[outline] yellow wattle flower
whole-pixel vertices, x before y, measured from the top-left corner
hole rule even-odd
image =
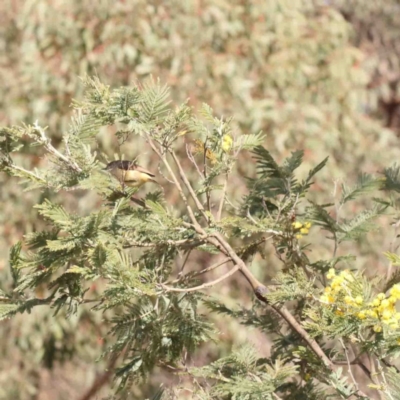
[[[360,319],[365,319],[367,316],[367,314],[365,310],[363,310],[357,313],[357,317]]]
[[[303,224],[301,222],[295,221],[297,222],[293,222],[292,225],[295,230],[302,228]]]
[[[390,291],[391,296],[397,299],[400,299],[400,286],[399,284],[395,284],[395,286],[394,284]]]
[[[222,142],[221,147],[224,152],[228,152],[231,150],[233,143],[233,139],[230,135],[226,134],[222,137]]]
[[[372,305],[375,307],[378,307],[380,304],[380,300],[376,298],[372,301]]]
[[[359,305],[360,305],[363,303],[363,299],[362,296],[357,296],[355,299],[355,303]]]
[[[373,328],[373,331],[378,333],[382,331],[382,327],[381,326],[377,324],[377,326],[376,324]]]

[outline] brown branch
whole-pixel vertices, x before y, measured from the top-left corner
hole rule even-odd
[[[288,324],[307,344],[316,355],[321,359],[324,364],[330,371],[334,371],[334,364],[326,355],[320,346],[308,333],[301,325],[285,306],[280,306],[269,303],[266,295],[268,291],[267,287],[257,280],[239,256],[235,252],[223,236],[219,233],[215,233],[214,235],[218,241],[228,254],[228,255],[237,266],[239,266],[239,270],[252,287],[257,298],[267,304],[285,320]],[[357,390],[354,394],[360,398],[367,397],[361,390]]]
[[[265,295],[268,291],[265,285],[263,285],[260,281],[256,279],[240,257],[236,253],[223,237],[220,233],[215,233],[215,236],[219,242],[225,249],[232,260],[239,267],[242,274],[252,287],[257,298],[267,304],[269,304]],[[286,307],[282,306],[270,305],[289,325],[293,329],[300,335],[318,357],[320,357],[326,366],[332,366],[332,363],[315,340],[311,338],[308,334]]]
[[[78,399],[80,400],[89,400],[93,398],[110,379],[114,372],[114,368],[119,356],[119,354],[114,354],[111,358],[106,368],[105,372],[96,378],[92,385],[83,396]]]

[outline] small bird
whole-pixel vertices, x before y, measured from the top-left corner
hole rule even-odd
[[[109,171],[114,177],[120,181],[123,186],[125,185],[131,187],[140,187],[147,182],[151,182],[158,183],[155,178],[154,174],[137,165],[135,161],[121,160],[111,161],[106,167],[105,170]]]

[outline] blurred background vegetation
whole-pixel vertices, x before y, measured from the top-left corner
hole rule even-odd
[[[305,169],[330,155],[330,162],[313,188],[316,198],[331,202],[342,181],[351,182],[362,172],[375,173],[399,159],[400,107],[400,0],[330,0],[321,1],[299,0],[157,0],[1,0],[0,5],[0,125],[38,122],[47,126],[54,145],[58,143],[71,118],[71,101],[82,98],[83,86],[79,77],[94,74],[113,88],[140,81],[152,75],[170,86],[173,102],[180,103],[186,100],[196,109],[205,101],[220,115],[233,117],[236,133],[255,133],[261,130],[266,134],[265,144],[275,157],[282,158],[298,148],[306,151]],[[1,322],[0,399],[90,399],[90,389],[100,382],[101,389],[95,396],[107,396],[113,394],[105,370],[108,361],[95,362],[108,344],[103,338],[108,329],[107,320],[113,315],[99,315],[88,308],[81,308],[78,316],[68,319],[61,314],[54,318],[46,307],[32,314]],[[43,224],[32,206],[51,194],[35,192],[25,193],[13,178],[0,174],[0,282],[2,287],[9,285],[8,254],[10,246]],[[347,250],[359,256],[357,266],[372,274],[387,268],[381,252],[395,249],[395,231],[388,220],[382,220],[383,229]],[[268,354],[268,346],[260,332],[246,339],[246,330],[226,320],[216,343],[206,346],[190,363],[200,365],[249,340],[263,353]],[[129,158],[138,157],[144,167],[155,166],[153,156],[141,141],[131,141],[120,148],[111,130],[105,129],[98,134],[98,147],[113,159],[115,154]],[[82,215],[101,205],[100,200],[91,193],[81,191],[58,192],[56,200]],[[253,174],[251,154],[244,154],[238,164],[236,178],[232,178],[230,196],[232,202],[237,202],[245,192],[244,178]],[[127,398],[145,398],[155,393],[162,382],[168,385],[179,383],[169,372],[157,371],[150,383],[132,388]],[[19,161],[27,170],[45,162],[35,148],[25,146],[21,152]],[[259,278],[267,282],[274,274],[273,268],[266,268],[277,261],[272,255],[269,261],[255,259],[252,267]],[[312,236],[313,253],[320,255],[332,250],[324,237]],[[223,286],[218,294],[232,304],[236,302],[235,287]],[[176,201],[175,193],[166,194],[171,205]],[[206,259],[193,259],[193,269]],[[90,290],[102,290],[100,282]],[[252,306],[250,296],[244,306]]]

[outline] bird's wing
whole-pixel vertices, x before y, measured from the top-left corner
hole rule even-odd
[[[116,163],[116,167],[120,169],[127,170],[132,170],[136,169],[136,164],[134,161],[124,160],[118,160],[113,162]]]
[[[136,165],[134,169],[138,171],[139,172],[144,173],[152,177],[152,178],[156,177],[154,176],[156,175],[151,172],[137,165]]]
[[[125,160],[118,160],[110,162],[107,166],[106,169],[111,169],[115,167],[119,169],[127,171],[130,170],[135,170],[142,173],[146,174],[153,178],[155,177],[155,174],[143,168],[138,165],[133,161]]]

